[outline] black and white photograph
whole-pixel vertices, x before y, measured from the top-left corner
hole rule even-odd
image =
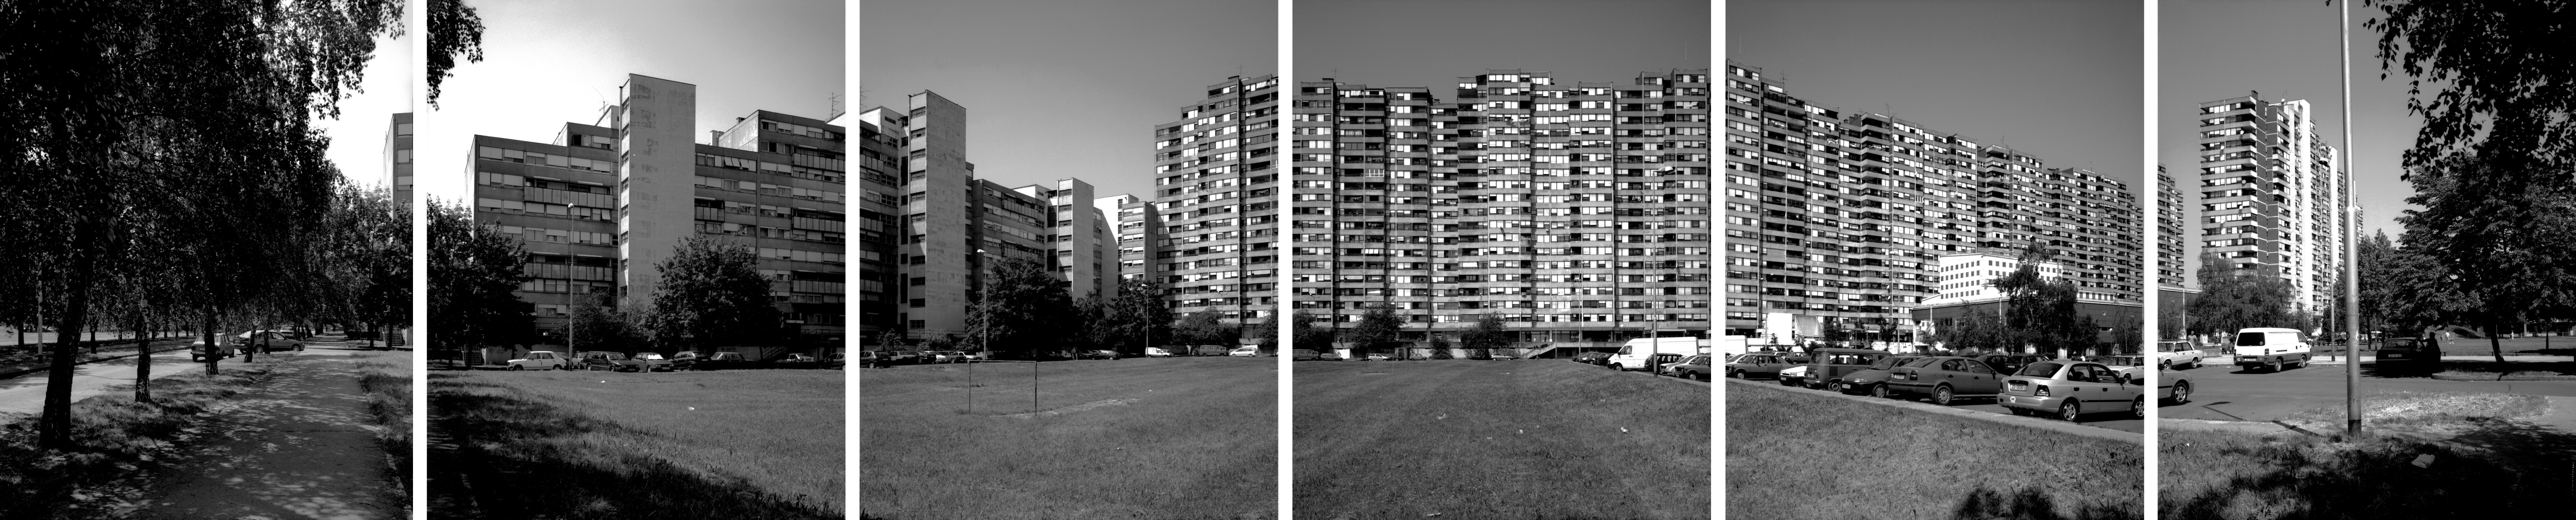
[[[2572,54],[2554,40],[2572,16],[2563,2],[2184,2],[2162,3],[2160,94],[2153,104],[2166,212],[2159,216],[2169,265],[2157,349],[2177,363],[2189,403],[2161,409],[2158,486],[2164,517],[2196,519],[2564,516],[2576,458],[2576,312],[2566,298],[2575,287],[2576,180],[2569,179]]]
[[[416,33],[404,29],[416,6],[399,1],[251,2],[0,2],[0,519],[411,519],[413,320],[411,176]]]
[[[1724,109],[1725,328],[1726,514],[1741,518],[2143,518],[2146,413],[2176,390],[2151,384],[2143,331],[2147,297],[2143,155],[2144,17],[2137,2],[1729,1],[1727,64],[1718,74]]]
[[[861,519],[1276,518],[1277,511],[1279,335],[1283,260],[1279,251],[1282,112],[1275,2],[1162,0],[978,1],[874,0],[861,3],[861,82],[854,124],[860,144],[862,277],[859,428]]]
[[[791,0],[724,2],[574,0],[536,3],[466,0],[442,3],[428,23],[452,37],[433,46],[420,147],[428,250],[427,505],[430,518],[804,519],[846,517],[846,305],[849,173],[843,2]]]
[[[1719,244],[1712,219],[1710,3],[1690,1],[1308,1],[1296,1],[1294,102],[1285,159],[1292,168],[1288,240],[1292,290],[1294,507],[1297,518],[1710,518],[1713,248]]]

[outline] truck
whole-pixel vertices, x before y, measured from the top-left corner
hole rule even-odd
[[[1687,337],[1660,337],[1656,338],[1639,338],[1628,340],[1617,353],[1613,354],[1604,365],[1617,370],[1655,370],[1654,356],[1658,354],[1672,354],[1685,357],[1702,353],[1699,338]]]
[[[2286,368],[2305,367],[2311,356],[2311,347],[2298,330],[2285,328],[2248,328],[2238,331],[2232,352],[2235,365],[2247,371],[2260,366],[2271,372],[2278,372]]]

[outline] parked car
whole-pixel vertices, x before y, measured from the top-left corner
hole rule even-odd
[[[845,365],[845,353],[841,352],[835,352],[825,357],[822,362],[825,368],[834,369],[843,369]]]
[[[884,351],[880,354],[882,358],[880,366],[890,365],[911,364],[919,363],[922,357],[921,353],[917,351],[901,350]]]
[[[622,371],[633,365],[623,353],[607,351],[587,351],[579,353],[579,358],[582,369],[595,370]]]
[[[1656,355],[1670,354],[1678,356],[1696,354],[1699,340],[1691,337],[1656,337],[1630,339],[1605,362],[1605,366],[1617,370],[1656,370],[1657,366],[1653,360]]]
[[[714,370],[748,368],[752,363],[739,352],[710,352],[700,356],[690,365],[693,370]]]
[[[1261,356],[1258,347],[1250,346],[1245,346],[1232,349],[1228,352],[1228,356],[1235,357],[1254,357]]]
[[[2307,364],[2311,355],[2311,349],[2298,330],[2283,328],[2248,328],[2239,330],[2233,349],[2234,364],[2242,369],[2249,370],[2258,367],[2264,367],[2270,372],[2278,372],[2286,368],[2298,368]]]
[[[1398,359],[1394,355],[1385,353],[1371,353],[1365,355],[1363,359],[1370,360],[1394,360]]]
[[[1489,353],[1483,358],[1487,360],[1512,360],[1517,359],[1516,357],[1508,354],[1493,354]]]
[[[1986,354],[1966,356],[1986,364],[1991,368],[2002,374],[2011,374],[2016,372],[2029,361],[2025,356],[2005,354]]]
[[[1998,396],[2001,392],[2000,374],[1982,362],[1971,358],[1951,356],[1936,356],[1917,360],[1892,369],[1885,384],[1879,385],[1877,392],[1881,397],[1922,395],[1927,396],[1937,405],[1950,406],[1960,397],[1989,398]]]
[[[635,370],[648,372],[653,371],[672,371],[676,370],[675,362],[658,353],[650,352],[639,352],[630,358],[635,366]]]
[[[1075,359],[1099,359],[1116,360],[1121,358],[1121,354],[1115,351],[1109,350],[1086,350],[1080,352],[1075,355]]]
[[[2055,360],[2033,363],[2006,379],[2004,394],[1998,398],[1999,403],[2017,415],[2049,414],[2072,423],[2084,414],[2117,410],[2125,406],[2130,412],[2129,417],[2143,419],[2145,406],[2141,385],[2130,382],[2111,367],[2098,363],[2069,360]]]
[[[872,368],[882,366],[882,361],[881,353],[877,351],[866,351],[864,350],[860,352],[860,364],[862,368]]]
[[[1794,380],[1784,377],[1781,384],[1803,386],[1810,388],[1827,388],[1849,373],[1867,369],[1880,359],[1893,354],[1882,350],[1841,348],[1818,348],[1809,352],[1810,361],[1804,365],[1810,368],[1804,375]]]
[[[570,370],[576,368],[576,360],[566,358],[553,351],[530,351],[522,358],[507,360],[508,370],[543,369],[558,370]]]
[[[1781,369],[1776,375],[1777,379],[1781,381],[1783,385],[1789,385],[1788,381],[1803,379],[1810,370],[1808,366],[1802,364],[1798,364]]]
[[[932,362],[939,363],[953,363],[966,362],[969,357],[967,353],[960,351],[932,351],[931,356]]]
[[[2376,352],[2374,358],[2384,367],[2399,363],[2412,363],[2427,367],[2438,366],[2441,360],[2441,351],[2437,342],[2414,338],[2390,338]]]
[[[1145,357],[1151,358],[1164,357],[1174,357],[1174,354],[1169,350],[1158,347],[1149,347],[1145,349]]]
[[[1705,354],[1688,356],[1672,366],[1668,372],[1675,377],[1705,381],[1711,379],[1711,357]]]
[[[1851,372],[1825,385],[1825,389],[1850,394],[1866,394],[1887,397],[1881,388],[1888,378],[1893,369],[1926,357],[1914,355],[1895,355],[1883,357],[1871,364],[1868,368]]]
[[[1738,355],[1723,366],[1727,376],[1738,379],[1769,378],[1778,378],[1780,370],[1794,365],[1786,361],[1784,354],[1768,352],[1756,352]]]
[[[2174,368],[2195,368],[2200,366],[2201,360],[2205,355],[2203,351],[2190,340],[2166,340],[2156,342],[2158,352],[2156,360],[2159,367]]]
[[[2146,356],[2134,354],[2121,354],[2104,357],[2101,362],[2131,381],[2141,382],[2145,381],[2147,366]]]
[[[1568,359],[1571,361],[1588,364],[1599,365],[1604,365],[1611,354],[1604,352],[1581,352]]]
[[[1304,361],[1317,360],[1321,359],[1320,354],[1313,350],[1309,349],[1291,349],[1291,355],[1292,361]]]
[[[1679,363],[1686,355],[1677,353],[1660,353],[1647,357],[1645,368],[1650,374],[1659,375],[1664,375],[1671,365]]]
[[[261,348],[261,352],[271,352],[289,350],[300,351],[304,350],[304,342],[291,335],[290,331],[274,330],[256,330],[243,333],[234,338],[237,347],[246,348],[253,346]]]
[[[820,360],[810,355],[798,353],[792,353],[772,361],[773,365],[779,368],[817,368]],[[964,354],[958,354],[962,358]]]
[[[215,337],[216,344],[214,350],[210,350],[203,336],[191,343],[190,354],[191,362],[202,362],[210,355],[216,359],[232,358],[238,351],[228,337],[219,335]]]

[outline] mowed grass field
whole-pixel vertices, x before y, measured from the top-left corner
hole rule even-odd
[[[2092,519],[2142,518],[2143,446],[2119,441],[2075,436],[1973,419],[1930,414],[1824,396],[1788,392],[1761,385],[1733,385],[1726,395],[1728,518],[1845,519],[1977,518]]]
[[[2365,437],[2295,434],[2257,435],[2235,432],[2165,430],[2160,437],[2160,502],[2164,517],[2176,519],[2369,518],[2566,518],[2571,490],[2576,490],[2576,433],[2520,420],[2544,413],[2548,404],[2539,396],[2461,392],[2379,392],[2365,397]],[[2284,421],[2320,432],[2341,432],[2345,412],[2339,404],[2301,412]]]
[[[1595,366],[1554,360],[1495,361],[1442,360],[1295,362],[1295,516],[1318,520],[1406,518],[1519,519],[1679,519],[1710,518],[1710,387],[1637,373],[1619,373]]]
[[[734,370],[698,372],[642,373],[527,371],[432,372],[430,379],[433,508],[452,518],[838,518],[844,508],[845,470],[844,373],[836,370]]]
[[[1186,357],[1182,358],[974,364],[970,388],[966,365],[914,365],[861,370],[861,519],[1208,519],[1273,517],[1276,507],[1276,358]],[[1037,370],[1037,404],[1032,407],[1032,370]],[[973,392],[973,412],[966,410],[969,389]]]

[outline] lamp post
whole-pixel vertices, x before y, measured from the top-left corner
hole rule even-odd
[[[979,349],[989,349],[989,340],[992,316],[990,310],[989,285],[990,280],[987,279],[983,290],[978,299],[978,306],[981,336]],[[966,360],[966,367],[967,386],[966,392],[968,413],[972,414],[972,375],[973,359],[970,355]],[[986,250],[980,248],[975,251],[979,257],[987,254]],[[988,257],[984,262],[979,263],[989,264]],[[983,269],[989,266],[979,266],[979,270]],[[978,272],[979,276],[984,273]]]
[[[2358,186],[2351,172],[2353,148],[2353,113],[2351,108],[2350,21],[2349,7],[2351,0],[2338,3],[2340,17],[2342,88],[2341,104],[2344,148],[2339,156],[2345,183],[2346,214],[2341,216],[2346,222],[2346,232],[2342,238],[2346,249],[2344,276],[2346,287],[2345,303],[2347,335],[2346,346],[2347,435],[2360,435],[2363,419],[2358,402],[2358,342],[2359,332],[2357,227],[2359,223],[2359,208],[2353,203]]]

